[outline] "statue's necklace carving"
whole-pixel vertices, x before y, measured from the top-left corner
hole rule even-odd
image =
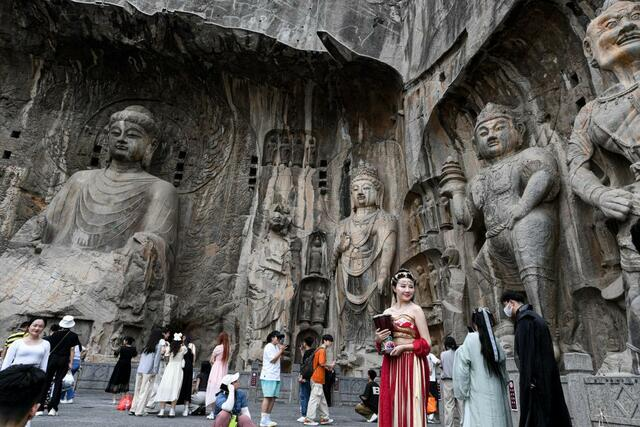
[[[351,245],[356,252],[363,246],[368,242],[379,212],[377,209],[374,213],[364,217],[365,218],[357,219],[354,215],[354,218],[349,223],[349,235],[351,238]],[[362,236],[357,241],[353,239],[355,233],[355,237]],[[353,229],[354,224],[359,229],[353,230]],[[366,230],[361,230],[366,226]]]

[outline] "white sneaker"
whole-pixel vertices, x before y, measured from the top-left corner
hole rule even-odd
[[[66,404],[68,403],[66,399],[62,399],[58,402],[62,404]]]
[[[377,421],[378,418],[377,414],[374,413],[370,418],[370,419],[367,420],[368,423],[372,423],[376,421]]]
[[[326,425],[331,424],[335,421],[333,419],[327,418],[321,418],[320,421],[320,425]]]
[[[73,404],[74,402],[74,400],[73,399],[69,399],[65,402],[68,404]]]
[[[209,420],[213,420],[215,419],[215,415],[214,412],[211,412],[206,418]]]
[[[182,416],[184,416],[185,417],[189,415],[189,409],[187,408],[185,408],[182,414]]]
[[[44,415],[44,411],[37,411],[35,415],[36,416],[40,416]]]
[[[319,425],[319,423],[311,419],[307,418],[305,418],[304,422],[303,420],[304,425],[310,425],[315,426]]]
[[[175,411],[174,409],[170,409],[168,416],[170,418],[176,417],[175,416]]]
[[[58,414],[58,413],[55,409],[51,409],[48,413],[49,416],[57,416]]]
[[[303,423],[306,417],[304,416],[302,416],[298,418],[297,421],[298,422]]]

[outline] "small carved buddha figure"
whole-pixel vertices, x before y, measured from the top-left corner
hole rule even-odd
[[[309,261],[308,274],[321,275],[322,273],[323,252],[322,243],[322,238],[317,234],[313,236],[311,243],[311,247],[309,251]]]
[[[640,254],[632,242],[630,230],[640,219],[640,7],[638,2],[607,0],[603,6],[602,11],[588,26],[583,45],[585,54],[593,67],[610,72],[617,81],[596,99],[586,104],[576,118],[569,144],[567,157],[572,190],[585,202],[601,210],[606,216],[619,222],[617,241],[620,251],[620,264],[623,272],[628,328],[629,335],[627,345],[631,353],[633,373],[640,374]],[[604,185],[591,170],[591,163],[596,147],[626,157],[635,178],[634,184],[617,188]]]
[[[553,297],[555,285],[554,256],[556,245],[557,212],[553,202],[559,191],[559,178],[557,164],[551,152],[539,147],[522,149],[525,128],[514,111],[507,107],[489,103],[478,115],[474,135],[479,158],[486,162],[486,166],[480,170],[467,187],[462,170],[457,162],[450,160],[444,165],[441,183],[443,193],[451,198],[452,211],[458,222],[470,226],[474,220],[483,220],[486,230],[486,240],[474,263],[474,269],[494,285],[525,289],[529,300],[536,310],[555,326],[555,301]],[[497,309],[496,303],[490,295],[492,305]]]

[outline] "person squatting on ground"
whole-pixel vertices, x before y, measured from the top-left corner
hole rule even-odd
[[[109,381],[105,389],[105,392],[113,394],[113,404],[115,405],[118,399],[118,394],[122,393],[124,394],[128,393],[131,373],[131,360],[138,355],[136,348],[132,346],[135,340],[131,337],[127,336],[123,338],[123,345],[115,352],[115,356],[119,356]]]
[[[475,332],[469,333],[461,347],[456,350],[453,372],[453,384],[455,397],[464,402],[464,427],[511,427],[512,423],[507,390],[507,386],[509,379],[506,369],[506,356],[495,336],[492,328],[495,323],[494,317],[487,308],[476,308],[472,315],[472,326]]]
[[[263,351],[263,363],[260,378],[262,391],[264,396],[261,408],[261,414],[260,427],[273,427],[278,424],[271,420],[270,416],[277,397],[279,397],[280,385],[281,357],[287,347],[283,342],[285,335],[274,329],[267,337],[267,343]]]
[[[231,421],[235,416],[238,427],[255,427],[248,408],[248,397],[245,391],[239,389],[239,373],[229,374],[224,376],[221,382],[220,390],[216,397],[216,410],[214,427],[228,427]]]
[[[327,334],[322,337],[322,343],[315,352],[313,358],[313,373],[311,377],[311,391],[307,411],[307,415],[303,423],[306,425],[330,424],[334,421],[329,417],[329,409],[324,391],[325,378],[327,371],[333,371],[335,362],[327,363],[326,350],[332,346],[334,341],[333,337]],[[315,421],[318,417],[319,423]]]
[[[425,412],[427,405],[429,371],[426,358],[430,350],[430,337],[426,318],[421,307],[413,302],[416,281],[411,272],[401,268],[392,278],[391,283],[395,301],[384,313],[392,316],[393,329],[376,330],[376,347],[381,353],[383,341],[391,335],[395,346],[392,351],[384,353],[382,362],[378,422],[379,427],[427,427]]]
[[[448,335],[444,341],[445,351],[441,353],[441,380],[442,398],[444,409],[444,427],[453,427],[455,417],[454,412],[458,411],[458,417],[460,421],[460,425],[463,425],[463,402],[455,398],[453,387],[453,370],[456,351],[458,347],[454,338]]]
[[[507,317],[515,321],[515,331],[514,350],[520,376],[520,398],[521,406],[519,427],[570,427],[572,423],[565,401],[560,378],[559,370],[554,356],[553,343],[549,329],[544,319],[534,311],[532,306],[524,303],[524,296],[516,292],[508,291],[501,295],[504,313]]]
[[[30,425],[30,421],[34,416],[40,404],[38,400],[45,384],[45,372],[33,365],[14,365],[5,369],[0,372],[0,425],[4,427],[21,427]]]
[[[370,423],[375,422],[378,418],[377,414],[378,412],[378,405],[380,390],[380,386],[374,381],[377,375],[374,370],[368,370],[368,381],[363,394],[359,396],[362,402],[357,404],[355,407],[355,412],[361,415]]]
[[[311,336],[304,337],[304,339],[300,349],[302,355],[300,375],[298,379],[299,385],[299,396],[301,417],[296,420],[303,423],[306,417],[311,390],[311,377],[313,374],[313,357],[316,349],[313,346],[315,339]]]
[[[155,378],[159,371],[164,345],[163,335],[161,329],[153,329],[150,333],[147,342],[142,351],[137,370],[135,383],[134,394],[130,410],[130,414],[141,416],[145,414],[145,408],[152,390]]]
[[[47,365],[45,391],[41,396],[40,405],[40,409],[36,415],[41,415],[44,410],[45,403],[47,396],[47,392],[53,383],[53,392],[49,404],[49,411],[48,415],[53,416],[58,415],[58,406],[60,401],[62,390],[62,381],[67,372],[73,367],[73,361],[76,345],[82,350],[78,335],[71,330],[75,325],[74,317],[66,314],[59,323],[60,329],[45,338],[49,343],[51,348]]]
[[[191,397],[191,405],[190,412],[194,415],[206,415],[206,392],[209,378],[212,366],[209,361],[201,361],[201,367],[197,377],[196,376],[195,393]]]

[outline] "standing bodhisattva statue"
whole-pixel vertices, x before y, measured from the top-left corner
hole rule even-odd
[[[333,253],[333,264],[335,271],[342,336],[346,344],[346,350],[351,351],[369,344],[373,347],[374,327],[372,316],[382,312],[381,297],[389,285],[390,269],[396,249],[397,219],[382,209],[383,187],[375,168],[361,161],[354,171],[351,186],[351,216],[341,221],[336,231],[336,242]]]
[[[531,305],[554,326],[556,314],[554,294],[556,282],[554,268],[557,228],[557,213],[553,202],[559,191],[559,177],[557,164],[551,152],[541,147],[522,148],[525,128],[514,111],[509,107],[488,103],[477,117],[474,134],[478,155],[486,164],[471,181],[468,187],[460,165],[451,159],[444,164],[441,179],[442,194],[452,198],[452,211],[458,223],[471,226],[474,220],[484,220],[486,231],[486,240],[473,264],[474,268],[480,275],[480,280],[499,288],[490,287],[483,290],[493,308],[498,309],[494,292],[499,292],[501,287],[516,289],[524,288]]]
[[[628,328],[628,345],[632,358],[632,372],[640,375],[640,254],[632,242],[630,231],[632,226],[640,220],[640,9],[640,3],[628,1],[606,1],[601,13],[589,24],[584,42],[584,51],[592,66],[612,73],[618,82],[609,88],[600,96],[583,107],[575,121],[568,149],[568,161],[572,189],[582,200],[599,209],[607,216],[619,221],[618,241],[625,293]],[[630,162],[630,168],[635,176],[635,183],[617,188],[603,185],[590,168],[591,159],[597,147],[621,155]]]

